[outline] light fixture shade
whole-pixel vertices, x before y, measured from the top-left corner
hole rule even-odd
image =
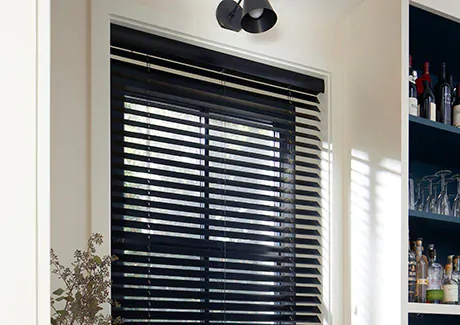
[[[272,28],[276,24],[277,20],[277,16],[273,9],[268,0],[245,0],[243,4],[243,16],[241,21],[241,25],[244,30],[250,33],[261,33],[266,31]],[[259,17],[254,19],[254,16]],[[259,13],[256,15],[253,13]]]
[[[221,27],[227,29],[238,32],[241,30],[242,8],[237,3],[232,0],[222,0],[217,8],[216,13],[216,17],[218,22]]]

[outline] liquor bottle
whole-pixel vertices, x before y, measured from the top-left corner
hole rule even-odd
[[[437,91],[436,97],[437,101],[436,105],[437,113],[436,117],[437,121],[445,124],[452,125],[452,99],[451,101],[452,93],[451,95],[452,88],[447,78],[446,63],[442,63],[441,68],[440,78],[437,86],[436,93]]]
[[[426,292],[428,284],[427,273],[427,265],[422,255],[422,240],[417,238],[416,245],[416,296],[415,301],[421,303],[426,303]]]
[[[417,76],[417,75],[416,71],[412,69],[412,56],[410,56],[409,61],[409,114],[412,115],[417,116],[419,115],[418,108],[418,101],[417,96],[418,98],[416,82]]]
[[[453,75],[451,74],[449,74],[449,83],[451,87],[451,98],[452,106],[456,98],[456,88],[454,84]]]
[[[456,88],[456,92],[455,101],[454,100],[452,111],[453,111],[452,115],[453,121],[453,125],[457,127],[460,127],[460,84],[458,84]]]
[[[443,269],[441,265],[436,262],[436,250],[434,249],[434,245],[429,245],[429,249],[428,254],[429,258],[428,271],[428,276],[427,299],[428,303],[440,304],[443,300],[443,291],[442,287],[443,275]]]
[[[415,84],[415,80],[413,80],[413,73],[414,69],[412,67],[412,55],[409,55],[409,79],[410,83],[412,80]]]
[[[423,88],[424,88],[423,92],[420,97],[419,102],[420,107],[419,111],[421,116],[427,119],[434,121],[436,121],[436,109],[435,98],[430,86],[429,82],[427,80],[423,80]]]
[[[460,298],[460,264],[460,256],[456,256],[454,259],[453,266],[452,279],[457,282],[457,285],[459,285],[459,300]]]
[[[448,262],[445,266],[444,278],[443,283],[444,296],[443,303],[446,304],[457,304],[458,302],[458,284],[452,278],[452,265],[453,255],[448,257]]]
[[[408,255],[408,301],[411,302],[415,302],[416,278],[416,266],[417,264],[415,252],[413,251],[409,248]],[[409,241],[409,247],[411,243]]]
[[[427,80],[430,85],[431,81],[431,77],[429,71],[429,62],[425,62],[424,67],[424,72],[421,77],[416,80],[417,91],[419,96],[423,93],[424,88],[423,87],[423,81],[426,80]]]

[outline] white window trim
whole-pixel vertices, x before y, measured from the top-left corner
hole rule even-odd
[[[322,254],[327,254],[323,261],[324,268],[323,272],[324,298],[323,312],[325,325],[344,325],[343,309],[344,305],[343,293],[347,283],[343,263],[343,195],[341,178],[343,173],[342,160],[343,145],[341,121],[342,117],[339,113],[332,114],[331,79],[330,73],[318,70],[296,63],[286,61],[199,38],[194,36],[172,31],[156,25],[145,6],[122,0],[91,0],[91,159],[91,185],[91,232],[101,233],[106,239],[101,250],[102,254],[110,254],[110,218],[111,212],[110,199],[111,195],[110,184],[110,86],[110,23],[114,22],[176,40],[298,72],[303,74],[317,76],[324,79],[326,84],[326,94],[320,97],[323,116],[323,139],[328,151],[328,161],[325,167],[325,178],[327,182],[322,190],[327,199],[323,203],[323,228],[324,242],[330,247]],[[332,124],[335,128],[333,135]]]

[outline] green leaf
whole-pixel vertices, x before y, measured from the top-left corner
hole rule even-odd
[[[95,262],[99,265],[103,264],[102,263],[102,261],[100,257],[96,255],[94,257]]]
[[[58,310],[57,313],[61,315],[66,315],[69,313],[65,310]]]
[[[58,289],[53,292],[53,294],[59,296],[63,294],[64,292],[65,291],[61,288]]]
[[[67,298],[62,296],[60,297],[59,297],[55,300],[57,301],[61,301]]]

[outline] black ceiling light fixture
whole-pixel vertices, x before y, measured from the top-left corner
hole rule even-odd
[[[242,9],[240,5],[243,0],[239,0],[237,4],[234,0],[223,0],[219,5],[216,12],[216,16],[220,26],[223,28],[238,32],[242,29],[250,33],[262,33],[272,28],[277,23],[277,16],[268,0],[245,0]]]

